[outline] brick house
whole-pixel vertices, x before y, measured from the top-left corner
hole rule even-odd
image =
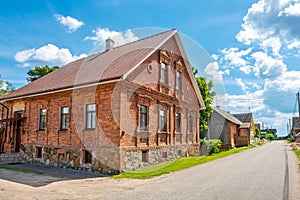
[[[296,139],[296,142],[300,143],[300,117],[293,117],[292,120],[292,128],[291,132]]]
[[[250,124],[248,123],[244,123],[230,113],[224,110],[219,107],[213,107],[213,111],[210,116],[209,118],[208,125],[209,127],[206,136],[207,139],[220,139],[222,142],[223,148],[232,148],[236,146],[246,146],[250,144],[249,135],[248,131],[249,133]]]
[[[105,169],[117,172],[131,170],[188,154],[193,155],[199,153],[199,110],[205,108],[201,94],[195,80],[179,35],[176,29],[113,48],[113,40],[107,39],[105,51],[74,61],[43,77],[1,98],[0,115],[2,131],[0,135],[0,153],[18,152],[28,160],[38,161],[47,165],[62,166],[77,168],[90,168],[101,171]]]
[[[245,131],[245,135],[251,136],[249,138],[250,141],[248,142],[254,142],[255,131],[255,127],[254,118],[252,113],[240,113],[238,114],[234,114],[232,115],[241,121],[241,122],[245,124],[249,124],[250,126],[249,128],[244,130]]]

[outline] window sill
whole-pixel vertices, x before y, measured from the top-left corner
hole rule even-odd
[[[156,133],[161,134],[169,134],[169,132],[167,131],[159,131]]]
[[[180,132],[175,132],[176,135],[182,135],[184,133]]]
[[[96,130],[96,128],[85,128],[84,131],[92,131]]]
[[[166,83],[160,82],[160,84],[161,86],[166,88],[169,89],[170,89],[170,85],[169,87],[168,83]]]

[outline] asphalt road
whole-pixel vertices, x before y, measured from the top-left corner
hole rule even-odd
[[[201,165],[167,175],[147,180],[124,179],[98,178],[85,179],[63,180],[59,181],[50,176],[31,174],[27,174],[5,170],[0,170],[4,178],[0,180],[0,199],[14,199],[19,200],[46,199],[50,200],[67,199],[77,200],[88,199],[98,200],[98,199],[121,200],[119,199],[142,200],[154,199],[187,200],[193,199],[198,200],[245,200],[249,199],[254,200],[300,200],[300,179],[298,165],[298,159],[285,142],[273,142],[271,143]],[[32,184],[23,184],[33,179],[35,182],[39,180],[49,184],[39,187],[32,187]],[[59,172],[65,174],[65,171]]]
[[[295,155],[287,146],[286,142],[272,142],[272,143],[215,161],[173,174],[164,178],[154,180],[127,191],[123,191],[117,195],[108,196],[107,199],[186,199],[198,199],[244,200],[248,199],[255,200],[261,199],[274,200],[300,199],[299,194],[300,189],[299,184],[299,175],[297,167]]]

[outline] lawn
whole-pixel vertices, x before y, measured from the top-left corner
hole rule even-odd
[[[292,147],[292,149],[298,158],[299,162],[300,160],[300,150],[298,150],[298,149],[294,147],[293,149]],[[299,165],[299,170],[300,168],[300,163]]]
[[[153,166],[146,167],[142,169],[137,170],[130,172],[125,172],[118,175],[112,177],[118,179],[123,178],[127,178],[144,179],[151,178],[165,174],[169,174],[169,173],[188,168],[201,164],[209,162],[218,159],[228,156],[232,154],[238,153],[242,151],[253,147],[251,146],[247,146],[249,147],[243,147],[231,149],[227,151],[224,151],[213,155],[207,156],[200,156],[184,157],[169,161],[164,162]]]

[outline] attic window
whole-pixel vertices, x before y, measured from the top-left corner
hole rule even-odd
[[[182,90],[182,76],[181,72],[177,71],[176,72],[176,86],[178,90]]]
[[[168,67],[165,63],[161,63],[161,82],[164,84],[168,84],[168,78],[167,80],[168,75],[167,77],[168,73]]]

